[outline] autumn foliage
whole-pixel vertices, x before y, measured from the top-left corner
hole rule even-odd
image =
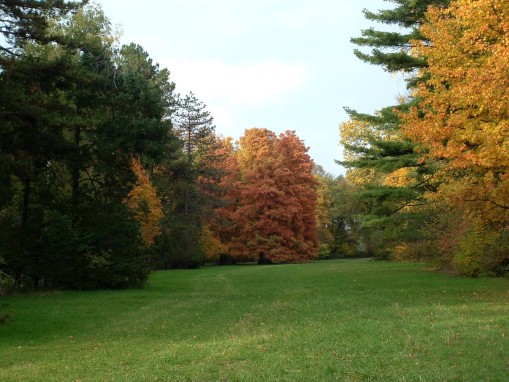
[[[163,217],[162,206],[155,189],[140,162],[136,159],[132,159],[131,164],[131,168],[137,179],[133,187],[129,193],[125,201],[126,205],[133,214],[135,219],[140,225],[140,234],[142,241],[146,247],[150,247],[154,243],[154,239],[161,233],[160,223]]]
[[[467,228],[457,234],[454,258],[455,265],[463,268],[465,273],[472,275],[483,266],[479,263],[495,258],[494,254],[500,246],[507,249],[506,233],[509,225],[509,2],[502,0],[453,0],[448,9],[430,8],[427,21],[420,30],[429,39],[428,43],[415,42],[414,54],[427,59],[430,66],[423,71],[423,77],[428,79],[421,83],[415,95],[420,101],[419,107],[402,116],[404,122],[403,133],[419,145],[421,155],[421,162],[434,163],[437,169],[434,175],[437,191],[428,195],[430,199],[444,203],[462,216],[468,224],[461,224]],[[500,253],[506,252],[496,260],[501,264],[509,260],[506,250],[498,249]]]
[[[232,224],[232,212],[234,207],[236,195],[234,191],[235,182],[238,180],[239,172],[237,157],[236,157],[233,143],[231,138],[218,138],[213,154],[208,157],[209,161],[208,166],[212,170],[209,176],[201,176],[199,180],[202,192],[205,196],[206,202],[206,207],[205,212],[202,217],[203,225],[202,243],[205,256],[205,260],[215,262],[219,261],[220,257],[229,253],[229,228]]]
[[[427,72],[429,79],[420,86],[416,96],[423,99],[420,106],[423,116],[416,110],[406,117],[405,133],[419,143],[426,151],[425,158],[443,160],[445,170],[459,170],[470,169],[482,172],[505,171],[509,153],[507,149],[509,106],[509,8],[509,2],[500,0],[454,1],[448,9],[429,9],[429,22],[423,26],[422,30],[433,44],[421,44],[415,47],[416,54],[426,56],[430,64]]]
[[[225,204],[216,210],[222,224],[216,226],[216,231],[228,250],[227,255],[235,261],[254,261],[274,263],[303,262],[313,259],[317,256],[316,218],[315,214],[317,182],[311,173],[314,164],[307,153],[307,149],[293,131],[288,131],[278,136],[267,129],[254,128],[245,131],[244,136],[240,138],[238,150],[224,163],[229,167],[221,182]]]

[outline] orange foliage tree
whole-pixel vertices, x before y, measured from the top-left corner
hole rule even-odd
[[[423,148],[424,160],[439,160],[443,184],[441,191],[455,203],[472,202],[473,208],[492,209],[491,217],[506,219],[509,209],[509,3],[503,0],[456,0],[446,9],[429,9],[429,22],[423,25],[422,31],[432,43],[418,45],[415,49],[416,54],[426,56],[430,67],[426,69],[429,79],[418,88],[417,96],[422,99],[421,109],[404,116],[405,126],[403,131]]]
[[[232,224],[232,213],[236,196],[234,190],[234,184],[238,180],[239,172],[238,164],[233,144],[231,138],[221,138],[217,137],[215,148],[212,153],[208,157],[207,165],[210,170],[208,174],[198,178],[201,190],[206,200],[202,217],[202,243],[206,261],[219,261],[221,256],[229,253],[229,228]]]
[[[403,133],[420,145],[423,161],[437,164],[438,170],[436,177],[439,183],[438,192],[431,196],[463,212],[467,220],[476,222],[471,238],[486,230],[498,231],[502,237],[509,227],[509,2],[505,0],[456,0],[451,2],[450,7],[442,9],[430,8],[427,21],[420,30],[429,39],[428,43],[415,43],[414,53],[427,59],[429,66],[423,73],[427,80],[420,85],[415,96],[421,99],[420,106],[402,117],[404,122]],[[508,261],[507,254],[504,261]]]
[[[140,162],[136,159],[132,159],[131,164],[131,168],[137,179],[133,187],[129,193],[125,201],[126,205],[133,214],[135,219],[140,225],[140,235],[142,240],[146,247],[150,247],[154,243],[154,239],[161,233],[160,223],[163,217],[162,206],[161,202],[154,187]]]
[[[312,174],[313,162],[307,153],[307,149],[293,131],[288,131],[278,136],[266,129],[253,128],[245,131],[244,135],[240,140],[240,148],[237,153],[237,158],[240,176],[232,185],[229,198],[235,203],[230,208],[229,216],[232,224],[228,230],[230,255],[237,261],[254,261],[275,263],[306,261],[317,257],[316,218],[315,214],[317,182]]]

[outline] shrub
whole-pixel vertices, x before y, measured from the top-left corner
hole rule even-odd
[[[508,273],[509,269],[509,233],[506,231],[498,231],[479,222],[475,222],[465,231],[464,235],[459,241],[459,247],[454,259],[454,265],[457,272],[460,275],[472,277],[485,276],[501,276]]]

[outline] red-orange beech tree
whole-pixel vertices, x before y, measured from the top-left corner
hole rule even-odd
[[[316,219],[315,210],[317,196],[316,192],[317,182],[312,174],[313,162],[307,153],[308,149],[292,130],[278,136],[266,129],[254,128],[245,131],[239,142],[240,146],[236,155],[240,176],[231,186],[229,197],[233,204],[230,208],[229,215],[232,224],[228,230],[230,256],[239,261],[255,261],[273,263],[286,263],[307,261],[316,258],[318,243],[316,235]]]

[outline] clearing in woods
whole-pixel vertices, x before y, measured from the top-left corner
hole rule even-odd
[[[296,265],[207,267],[201,269],[158,272],[152,275],[149,287],[138,290],[81,292],[56,292],[0,297],[0,314],[5,322],[0,325],[0,380],[4,382],[19,381],[123,381],[454,381],[509,381],[509,280],[455,278],[427,271],[424,265],[360,261],[325,261]]]

